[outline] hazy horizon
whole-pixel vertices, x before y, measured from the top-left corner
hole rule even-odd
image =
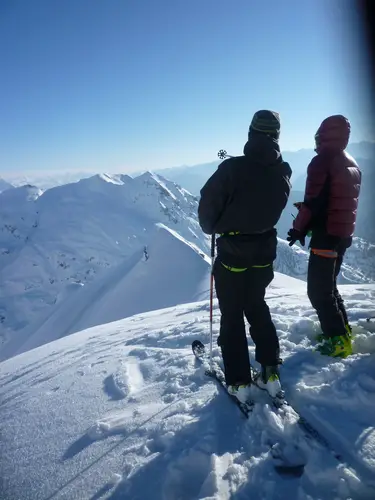
[[[177,169],[180,168],[192,168],[197,166],[204,165],[220,161],[219,158],[213,155],[211,160],[203,162],[203,161],[193,164],[184,164],[154,168],[131,169],[111,168],[85,168],[46,169],[34,170],[4,171],[4,172],[0,170],[0,178],[11,181],[12,178],[16,178],[32,176],[39,176],[43,177],[61,175],[77,175],[81,173],[94,175],[99,173],[118,174],[126,174],[130,175],[135,174],[139,174],[145,171],[152,170]],[[313,146],[309,148],[302,148],[295,150],[283,150],[283,154],[288,154],[303,152],[308,152],[313,150]],[[348,146],[364,143],[369,143],[375,145],[375,141],[362,140],[357,142],[350,142]],[[233,154],[242,154],[241,150],[239,153],[234,152]],[[228,153],[232,153],[229,150]]]

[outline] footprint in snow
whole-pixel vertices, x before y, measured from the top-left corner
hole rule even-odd
[[[143,376],[140,369],[138,361],[134,358],[128,358],[126,364],[121,366],[117,371],[107,376],[104,380],[103,385],[104,385],[103,390],[109,395],[112,400],[120,400],[132,395],[137,392],[143,386],[144,382]]]

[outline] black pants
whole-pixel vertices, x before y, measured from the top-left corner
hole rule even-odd
[[[329,337],[346,334],[347,332],[345,325],[348,323],[348,319],[343,300],[337,288],[337,277],[340,271],[344,256],[344,253],[340,253],[337,258],[329,258],[316,255],[311,252],[309,259],[307,285],[308,296],[312,305],[316,311],[320,322],[323,334]]]
[[[256,346],[256,360],[262,365],[277,365],[279,358],[279,344],[275,326],[272,321],[269,309],[264,299],[267,286],[272,282],[274,275],[272,266],[261,268],[251,268],[242,272],[234,272],[227,269],[216,259],[214,269],[215,287],[221,313],[220,338],[218,342],[221,348],[225,371],[226,383],[232,385],[249,383],[251,380],[248,347],[244,318],[244,314],[250,325],[250,335]]]

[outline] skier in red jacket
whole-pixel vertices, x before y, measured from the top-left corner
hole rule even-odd
[[[350,131],[350,122],[343,115],[335,115],[324,119],[315,136],[317,154],[308,165],[304,202],[295,204],[299,211],[287,238],[291,247],[297,240],[304,246],[306,233],[311,232],[310,253],[307,282],[308,296],[318,315],[323,334],[321,344],[317,347],[321,353],[335,357],[346,357],[352,353],[351,332],[343,300],[337,288],[336,280],[343,262],[345,252],[351,245],[355,226],[361,181],[361,172],[356,162],[345,150],[349,141]]]

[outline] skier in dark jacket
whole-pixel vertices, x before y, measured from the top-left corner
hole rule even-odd
[[[256,346],[256,359],[262,366],[262,376],[257,383],[274,395],[281,390],[278,371],[279,357],[279,342],[265,298],[266,289],[273,279],[273,262],[276,258],[277,234],[275,227],[287,202],[290,192],[291,167],[282,159],[278,143],[280,128],[279,114],[264,109],[255,114],[250,126],[243,156],[234,157],[223,161],[202,189],[198,212],[200,225],[206,234],[219,234],[217,241],[217,257],[214,264],[215,287],[221,313],[221,322],[219,342],[222,353],[228,390],[242,401],[248,398],[251,379],[248,347],[244,319],[244,314],[250,324],[250,334]]]
[[[317,154],[308,166],[304,202],[295,204],[299,211],[287,238],[292,246],[297,240],[304,246],[306,233],[311,232],[310,253],[308,272],[308,295],[312,305],[317,312],[323,333],[322,342],[317,348],[321,353],[335,357],[346,357],[352,353],[351,332],[347,315],[342,298],[337,288],[336,280],[343,262],[345,252],[351,245],[355,226],[361,181],[361,173],[355,160],[345,152],[350,137],[350,123],[343,115],[335,115],[324,119],[315,136]]]

